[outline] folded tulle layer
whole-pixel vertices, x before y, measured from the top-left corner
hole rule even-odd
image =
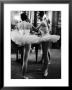
[[[57,42],[60,38],[61,37],[57,35],[53,35],[47,34],[43,36],[32,35],[28,33],[24,34],[21,34],[19,31],[15,30],[13,31],[11,31],[11,40],[15,42],[16,44],[21,45],[27,44],[38,43],[45,41],[45,42],[48,41]]]
[[[60,39],[60,36],[58,35],[53,35],[47,34],[43,36],[42,35],[41,41],[50,41],[55,43],[56,42]]]

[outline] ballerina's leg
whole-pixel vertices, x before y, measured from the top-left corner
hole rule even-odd
[[[24,76],[27,70],[27,66],[28,58],[30,47],[30,45],[29,44],[25,44],[24,49],[23,62],[22,69],[23,73],[23,77]]]
[[[43,71],[43,75],[46,76],[48,75],[48,59],[49,59],[47,54],[48,52],[48,42],[42,42],[42,46],[43,56],[44,61],[42,69]]]

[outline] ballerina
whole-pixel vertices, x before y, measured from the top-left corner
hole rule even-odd
[[[49,51],[49,41],[56,42],[55,40],[58,40],[56,39],[57,37],[56,35],[50,35],[50,27],[49,24],[50,24],[50,21],[47,19],[46,15],[44,15],[42,16],[40,25],[36,28],[39,29],[40,32],[41,32],[41,36],[43,37],[41,38],[42,39],[41,45],[42,45],[42,52],[44,52],[42,54],[41,62],[43,62],[43,67],[42,66],[43,76],[45,76],[46,77],[48,75],[48,65],[50,63],[50,51]],[[59,38],[59,37],[58,38]]]

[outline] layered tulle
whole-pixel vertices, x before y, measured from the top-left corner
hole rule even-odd
[[[27,44],[38,43],[45,41],[45,42],[48,41],[57,42],[60,38],[60,36],[58,35],[54,35],[46,34],[42,36],[32,35],[29,33],[22,34],[22,31],[21,34],[18,30],[15,30],[11,31],[11,40],[15,42],[16,44],[21,45]]]

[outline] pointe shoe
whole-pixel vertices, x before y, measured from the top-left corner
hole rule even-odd
[[[49,64],[51,64],[50,60],[48,63]]]
[[[47,69],[44,73],[44,77],[47,77],[48,75],[48,71]]]
[[[48,70],[46,70],[42,75],[43,79],[46,79],[48,75]]]
[[[29,79],[29,77],[28,77],[24,75],[23,77],[22,75],[22,79]]]
[[[26,76],[24,76],[24,79],[30,79]]]

